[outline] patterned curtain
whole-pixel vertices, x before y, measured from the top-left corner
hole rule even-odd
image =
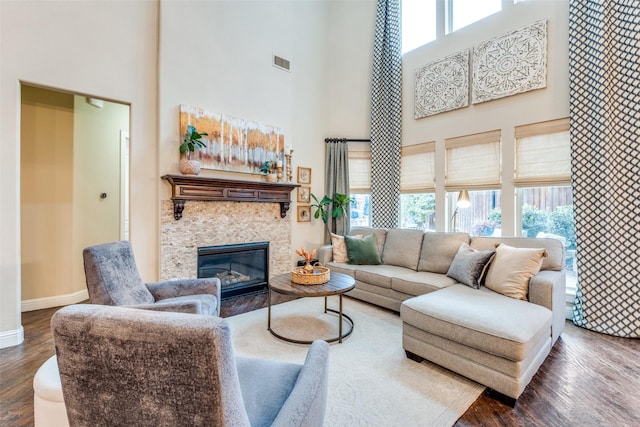
[[[348,145],[345,138],[341,140],[326,140],[325,184],[325,192],[327,196],[332,197],[337,193],[349,195],[349,188]],[[349,229],[349,209],[347,209],[346,216],[336,221],[331,221],[331,210],[328,211],[331,223],[329,229],[334,233],[341,235],[348,233]],[[330,241],[329,236],[325,236],[325,241]]]
[[[399,223],[400,188],[401,107],[402,88],[400,6],[400,0],[378,0],[373,59],[372,99],[371,112],[371,157],[372,167],[371,190],[371,208],[372,226],[377,227],[397,227]]]
[[[574,324],[613,336],[640,337],[640,50],[640,1],[570,0],[569,12],[570,131],[572,150],[572,168],[579,282],[574,308]]]

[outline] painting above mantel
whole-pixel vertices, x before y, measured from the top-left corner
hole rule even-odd
[[[256,174],[260,173],[260,168],[266,161],[283,162],[285,149],[284,134],[280,127],[263,124],[252,120],[234,117],[220,113],[212,112],[200,107],[185,105],[180,105],[180,129],[181,135],[185,134],[189,125],[195,126],[198,132],[207,134],[203,139],[207,147],[196,151],[192,156],[195,160],[199,160],[202,168],[207,169]]]
[[[289,183],[277,183],[233,180],[196,176],[172,175],[165,175],[161,178],[167,180],[172,186],[172,199],[174,206],[174,217],[177,221],[182,217],[185,201],[229,201],[275,203],[280,203],[280,217],[284,218],[290,206],[291,191],[299,186],[299,184]]]

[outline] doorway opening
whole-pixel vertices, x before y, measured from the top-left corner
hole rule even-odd
[[[27,84],[21,84],[20,156],[21,160],[21,220],[22,312],[78,302],[87,298],[82,256],[83,247],[128,237],[128,177],[130,105]]]

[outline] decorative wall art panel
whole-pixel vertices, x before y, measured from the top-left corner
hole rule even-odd
[[[547,20],[541,20],[529,26],[482,43],[473,49],[473,74],[472,103],[475,104],[537,89],[546,87],[547,43]]]
[[[415,80],[415,119],[421,118],[464,107],[469,106],[469,50],[467,49],[416,69]]]
[[[192,153],[192,159],[200,160],[202,168],[247,173],[260,173],[260,166],[267,160],[275,161],[284,159],[284,134],[280,128],[245,119],[241,119],[220,113],[211,112],[199,107],[180,105],[180,130],[181,134],[180,143],[189,125],[194,125],[199,133],[205,132],[209,134],[203,138],[207,147]]]

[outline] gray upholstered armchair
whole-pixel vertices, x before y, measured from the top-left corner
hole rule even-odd
[[[53,315],[51,322],[64,401],[70,426],[280,426],[322,426],[326,409],[328,370],[328,344],[323,341],[315,341],[308,351],[304,365],[255,359],[235,357],[228,322],[219,317],[134,310],[128,308],[78,304],[64,307]]]
[[[190,279],[148,283],[143,283],[138,271],[130,242],[126,241],[112,242],[85,248],[83,252],[85,275],[89,295],[89,299],[92,304],[126,306],[151,310],[184,312],[199,314],[218,315],[221,296],[221,288],[219,278]]]

